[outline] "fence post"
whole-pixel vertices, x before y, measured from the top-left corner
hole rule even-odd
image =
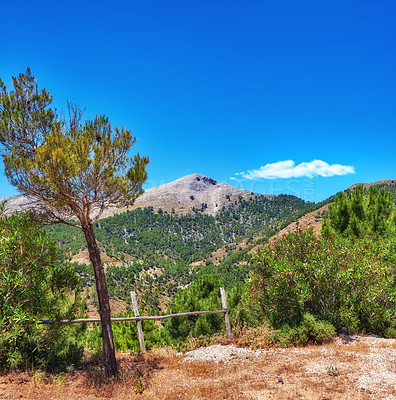
[[[141,320],[137,320],[136,322],[138,335],[141,352],[142,353],[146,353],[146,349],[145,346]],[[136,294],[133,290],[132,292],[130,292],[134,314],[135,317],[139,317],[139,313],[137,301]]]
[[[232,339],[232,335],[227,306],[226,299],[225,291],[223,287],[221,287],[220,290],[222,305],[223,311],[224,309],[224,314],[225,324],[227,336],[228,339]]]

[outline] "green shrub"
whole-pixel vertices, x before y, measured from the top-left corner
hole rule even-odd
[[[218,310],[222,309],[220,293],[221,282],[219,276],[213,275],[207,275],[201,277],[190,286],[184,289],[179,290],[172,302],[168,310],[169,314],[195,311],[205,311]],[[204,335],[210,335],[224,330],[224,319],[223,314],[208,314],[209,315],[175,317],[170,319],[166,322],[163,334],[171,341],[175,341],[186,340],[189,336],[196,337]]]
[[[140,352],[140,348],[136,322],[132,321],[130,322],[121,322],[113,323],[113,327],[114,343],[116,350]],[[147,321],[142,321],[142,328],[145,341],[145,346],[148,351],[154,347],[158,347],[162,342],[160,335],[160,330],[153,320],[149,320]],[[130,317],[134,316],[133,313],[119,315],[119,317]]]
[[[117,351],[126,351],[141,352],[137,330],[137,326],[135,321],[121,321],[112,323],[114,345]],[[159,347],[164,341],[160,333],[160,329],[152,319],[147,321],[142,321],[142,326],[146,350],[150,350],[155,347]],[[98,354],[101,352],[102,343],[101,334],[101,328],[100,324],[94,324],[85,334],[84,341],[86,348]],[[133,317],[134,313],[124,313],[115,316],[119,318],[126,317]]]
[[[82,328],[60,325],[59,320],[72,318],[79,309],[78,295],[79,281],[74,271],[69,265],[58,262],[58,254],[55,244],[32,218],[29,214],[20,213],[9,217],[2,215],[0,221],[0,369],[38,367],[43,369],[57,367],[76,362],[81,358],[82,350],[76,343]],[[45,319],[55,321],[50,325],[40,325],[39,321]]]
[[[334,326],[325,321],[318,320],[312,315],[308,313],[303,315],[303,319],[300,325],[291,328],[289,325],[284,325],[274,336],[274,341],[279,343],[282,347],[288,347],[292,345],[322,344],[330,341],[336,334]]]
[[[392,327],[388,327],[390,328],[387,328],[385,332],[384,337],[389,338],[395,338],[396,340],[396,328]]]
[[[338,234],[351,237],[361,237],[367,235],[383,235],[395,232],[396,224],[396,218],[393,194],[383,188],[379,190],[374,186],[371,186],[367,192],[362,186],[358,186],[354,190],[345,192],[340,192],[333,203],[329,206],[328,215],[324,220],[322,226],[322,233],[326,236],[330,236],[334,234]]]

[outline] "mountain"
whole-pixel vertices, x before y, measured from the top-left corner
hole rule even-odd
[[[161,185],[157,187],[146,190],[143,195],[138,198],[133,205],[129,207],[117,208],[107,210],[102,217],[107,217],[112,215],[139,208],[144,208],[151,207],[156,211],[160,209],[164,211],[171,212],[178,214],[186,214],[196,209],[204,208],[203,213],[213,215],[219,212],[225,203],[233,202],[241,198],[247,198],[258,195],[243,189],[238,189],[230,185],[219,182],[214,179],[197,173],[185,176],[172,182]],[[9,214],[16,212],[25,211],[31,209],[34,203],[28,197],[21,195],[6,198],[0,199],[0,202],[6,202],[6,213]]]
[[[248,199],[253,196],[267,197],[270,198],[274,195],[263,195],[236,188],[230,185],[219,182],[202,174],[195,173],[147,190],[135,202],[132,206],[128,207],[111,209],[106,211],[103,217],[109,216],[129,210],[140,208],[152,207],[156,211],[161,210],[178,214],[187,214],[195,209],[201,209],[204,204],[203,213],[213,215],[218,213],[224,205],[230,202],[234,202],[241,198]],[[6,198],[1,198],[0,202],[6,202],[6,214],[28,210],[32,208],[33,204],[32,200],[22,195],[19,195]],[[396,199],[396,180],[386,179],[371,183],[357,183],[347,188],[352,190],[356,187],[361,185],[366,189],[371,186],[384,187],[391,191]]]
[[[226,244],[238,242],[246,236],[258,233],[269,235],[294,213],[303,211],[312,204],[290,195],[267,196],[248,192],[235,191],[231,196],[225,189],[228,185],[219,186],[215,193],[217,204],[211,199],[215,213],[206,212],[209,208],[208,203],[200,203],[200,208],[189,205],[189,212],[178,213],[173,208],[174,202],[167,203],[157,198],[143,205],[153,204],[156,200],[157,210],[150,206],[118,213],[101,219],[95,227],[95,235],[104,257],[111,257],[103,260],[108,264],[113,263],[122,264],[124,260],[137,260],[158,263],[164,260],[189,263],[203,260],[210,254]],[[79,253],[86,248],[85,239],[78,230],[62,225],[47,227],[51,234],[75,261],[82,261],[86,255]],[[211,198],[203,193],[208,185],[206,184],[201,191],[197,191],[200,201]],[[189,189],[180,195],[180,200],[193,192]],[[184,205],[178,209],[184,211],[188,208]],[[165,204],[170,211],[158,206]],[[177,198],[177,194],[168,193]],[[209,184],[215,187],[215,182]],[[215,191],[209,187],[208,191]]]
[[[213,215],[219,212],[223,205],[229,201],[233,202],[240,197],[247,198],[255,194],[242,189],[238,189],[230,185],[219,182],[214,179],[198,173],[188,175],[174,181],[145,191],[143,195],[137,199],[134,205],[130,209],[142,208],[151,206],[155,210],[161,209],[170,212],[174,209],[177,214],[185,214],[189,212],[194,208],[201,208],[203,203],[205,206],[204,213]]]
[[[12,214],[16,212],[20,212],[30,210],[33,208],[33,201],[27,197],[22,195],[16,195],[18,196],[13,196],[5,198],[0,198],[0,204],[5,202],[5,214],[8,215]]]

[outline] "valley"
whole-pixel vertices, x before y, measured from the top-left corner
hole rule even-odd
[[[253,271],[251,260],[252,253],[265,242],[275,240],[284,234],[299,227],[313,229],[316,234],[320,233],[321,222],[335,196],[317,204],[310,203],[290,195],[264,195],[243,190],[224,184],[202,174],[191,174],[169,183],[148,190],[138,198],[133,206],[126,208],[112,209],[96,224],[95,233],[106,269],[107,280],[114,313],[130,311],[129,291],[135,290],[139,296],[146,312],[162,312],[180,287],[185,287],[203,275],[219,274],[225,287],[230,288],[245,281]],[[46,227],[52,238],[56,240],[63,254],[63,258],[71,262],[81,279],[86,294],[89,314],[97,315],[93,273],[83,235],[78,229],[61,224]],[[20,195],[6,199],[6,213],[27,210],[32,206],[29,200]],[[371,184],[362,184],[367,188],[373,184],[380,188],[385,187],[394,194],[396,193],[396,180],[384,180]]]

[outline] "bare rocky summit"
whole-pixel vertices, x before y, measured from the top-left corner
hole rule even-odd
[[[151,206],[156,210],[160,209],[170,212],[174,209],[176,214],[184,214],[190,212],[193,207],[200,209],[204,203],[205,207],[205,212],[209,214],[216,214],[226,202],[237,200],[239,196],[246,197],[251,196],[251,192],[242,189],[238,189],[230,185],[219,182],[202,174],[191,174],[176,180],[148,190],[140,197],[136,201],[130,209],[140,207],[142,208]]]

